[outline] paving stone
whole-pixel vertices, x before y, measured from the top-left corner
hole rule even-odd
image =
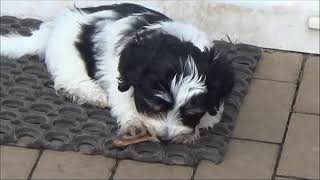
[[[34,164],[39,153],[39,151],[37,150],[22,148],[6,146],[0,146],[0,179],[27,179],[28,176]]]
[[[115,160],[99,155],[87,155],[79,153],[73,152],[60,152],[56,151],[46,150],[42,155],[38,164],[38,165],[33,174],[32,179],[108,179],[115,164]]]
[[[297,100],[295,107],[295,110],[298,112],[311,113],[320,114],[320,106],[319,108],[320,100],[319,101],[320,97],[319,93],[320,91],[319,85],[320,79],[320,72],[319,70],[320,62],[319,56],[317,57],[313,57],[307,60],[306,63],[302,79],[301,85],[299,89]]]
[[[285,52],[276,51],[276,52],[264,52],[260,61],[257,66],[254,76],[254,77],[273,80],[284,81],[292,82],[296,82],[298,78],[299,72],[302,62],[303,59],[302,54]]]
[[[167,165],[155,163],[146,163],[128,160],[124,160],[120,162],[115,175],[113,179],[190,179],[192,175],[193,171],[194,170],[190,167],[179,166],[171,165]]]
[[[278,149],[278,145],[264,143],[260,143],[240,140],[232,140],[230,144],[229,151],[226,155],[224,161],[220,164],[216,165],[208,161],[201,161],[198,167],[196,174],[195,179],[270,179],[272,175],[274,166],[275,165]]]
[[[319,179],[319,120],[320,122],[319,116],[300,114],[294,114],[289,125],[288,133],[285,141],[284,148],[282,152],[279,166],[277,174],[297,177],[301,177],[311,179]]]
[[[289,113],[294,93],[295,88],[295,84],[291,83],[285,83],[272,81],[260,80],[253,80],[249,88],[248,94],[245,98],[240,110],[233,135],[234,137],[250,139],[273,142],[281,142],[285,128]]]

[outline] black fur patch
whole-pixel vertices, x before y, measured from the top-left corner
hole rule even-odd
[[[96,66],[96,61],[94,57],[95,54],[93,46],[94,46],[94,43],[92,39],[94,34],[95,34],[96,28],[94,24],[94,23],[90,25],[82,25],[81,28],[81,32],[79,36],[79,41],[77,42],[75,42],[75,46],[78,50],[82,58],[85,62],[88,75],[93,79],[95,78]]]
[[[211,60],[209,63],[206,82],[208,90],[208,111],[210,115],[216,115],[217,111],[219,108],[222,102],[224,102],[225,98],[230,94],[234,85],[235,77],[232,62],[227,60],[228,59],[226,54],[222,51],[217,51],[217,49],[213,48],[207,52]]]

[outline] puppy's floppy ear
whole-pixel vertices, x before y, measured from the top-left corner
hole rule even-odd
[[[151,31],[144,34],[138,34],[136,33],[134,37],[125,45],[123,49],[120,53],[120,57],[118,69],[120,74],[118,87],[119,91],[123,92],[128,90],[132,86],[136,86],[142,83],[143,79],[144,79],[148,76],[151,66],[149,62],[154,59],[159,55],[158,51],[163,44],[159,41],[156,41],[151,38]]]
[[[117,79],[119,80],[118,84],[118,90],[122,92],[128,91],[130,87],[139,84],[139,83],[142,78],[142,77],[146,76],[145,69],[146,69],[144,65],[139,66],[141,67],[132,67],[131,69],[127,69],[127,71],[119,76],[121,77]]]
[[[141,38],[138,34],[137,35],[136,33],[131,42],[127,44],[120,54],[120,60],[118,68],[120,75],[120,77],[118,77],[118,90],[122,92],[126,91],[138,81],[144,68],[143,65],[137,66],[137,64],[141,64],[140,62],[143,57],[143,46]]]
[[[206,73],[206,81],[208,92],[208,113],[211,115],[216,115],[217,112],[221,104],[224,100],[231,92],[234,85],[234,78],[235,80],[233,67],[231,61],[227,59],[226,53],[222,51],[217,50],[216,48],[213,48],[209,50],[208,49],[207,54],[209,59],[207,72]]]

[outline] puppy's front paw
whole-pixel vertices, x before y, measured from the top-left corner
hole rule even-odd
[[[93,103],[99,107],[104,108],[105,108],[109,106],[108,96],[104,94],[100,95],[100,98],[97,99],[97,100]]]
[[[145,127],[138,118],[133,118],[130,120],[124,121],[126,122],[121,121],[120,127],[118,131],[118,134],[130,137],[134,137],[140,134],[142,134],[146,133],[146,129]]]

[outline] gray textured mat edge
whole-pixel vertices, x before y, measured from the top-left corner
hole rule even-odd
[[[233,60],[237,78],[235,86],[231,95],[225,103],[225,111],[222,120],[213,129],[201,130],[201,138],[193,145],[187,145],[175,144],[165,145],[157,143],[147,142],[133,145],[123,148],[115,148],[110,145],[117,128],[115,122],[111,117],[107,109],[101,109],[88,105],[78,105],[70,102],[56,95],[44,64],[38,60],[38,56],[28,56],[15,60],[10,60],[5,57],[1,57],[0,66],[0,96],[1,100],[0,121],[0,144],[4,144],[41,149],[46,149],[80,151],[89,154],[102,154],[110,157],[122,159],[132,159],[147,162],[159,162],[167,164],[194,165],[201,159],[206,159],[218,163],[222,161],[227,149],[232,131],[234,127],[236,118],[243,99],[247,92],[248,86],[257,63],[261,55],[260,48],[243,44],[234,44],[218,41],[215,45],[228,51],[228,58]],[[26,36],[30,36],[30,30],[38,28],[42,21],[30,19],[18,19],[14,17],[2,16],[0,20],[0,34],[5,34],[14,31]]]

